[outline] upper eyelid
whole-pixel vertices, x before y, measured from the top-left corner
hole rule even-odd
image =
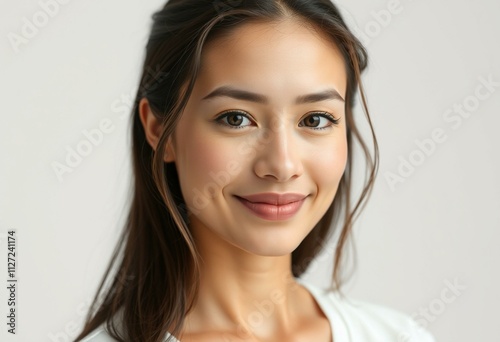
[[[238,110],[227,110],[222,112],[216,117],[219,118],[230,113],[237,113],[245,116],[252,119],[253,120],[255,120],[250,114],[244,111]]]
[[[316,113],[324,114],[332,118],[334,124],[338,124],[340,120],[340,117],[336,117],[336,116],[330,113],[325,111],[326,112],[318,112]]]
[[[239,110],[226,110],[219,114],[215,119],[216,123],[217,122],[221,119],[228,116],[228,114],[233,113],[237,113],[245,117],[251,121],[255,121],[253,117],[249,114],[243,111]],[[237,128],[234,126],[233,126],[228,125],[228,126]],[[243,125],[242,127],[244,127]]]

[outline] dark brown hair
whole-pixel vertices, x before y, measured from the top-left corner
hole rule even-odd
[[[199,263],[196,247],[188,226],[190,213],[183,201],[175,165],[163,161],[167,140],[172,134],[191,93],[200,68],[202,50],[205,44],[230,33],[238,26],[251,22],[273,22],[292,18],[328,36],[338,47],[343,57],[347,73],[345,112],[347,127],[348,161],[334,200],[322,218],[292,254],[292,271],[295,278],[304,273],[327,239],[335,232],[339,233],[335,251],[332,289],[340,292],[343,281],[340,276],[346,243],[349,239],[354,219],[358,216],[371,192],[378,165],[378,149],[361,82],[361,74],[367,65],[367,54],[363,46],[347,27],[337,7],[328,0],[171,0],[159,11],[153,15],[153,24],[147,45],[143,70],[132,113],[132,144],[134,179],[133,196],[126,224],[95,297],[84,327],[76,341],[80,340],[104,322],[110,334],[119,341],[161,342],[168,331],[175,337],[181,332],[184,318],[192,307],[197,296]],[[148,100],[153,113],[161,121],[163,130],[155,152],[147,142],[138,111],[139,101],[144,97]],[[357,201],[352,200],[353,142],[358,144],[366,161],[363,187]],[[357,128],[353,112],[357,90],[371,131],[372,153]],[[118,329],[112,318],[120,311],[123,315],[120,323],[124,329]]]

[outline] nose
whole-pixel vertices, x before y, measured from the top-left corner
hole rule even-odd
[[[254,171],[257,176],[261,178],[274,179],[279,182],[285,182],[291,179],[301,176],[303,172],[303,166],[299,148],[298,138],[293,131],[286,128],[284,124],[279,127],[267,130],[262,136],[262,140],[255,158],[254,167]]]

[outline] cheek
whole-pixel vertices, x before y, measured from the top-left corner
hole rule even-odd
[[[339,139],[327,149],[319,149],[313,154],[311,154],[309,163],[312,177],[320,188],[335,191],[345,169],[347,160],[347,144],[345,139]]]
[[[203,194],[204,198],[212,198],[218,195],[223,187],[232,180],[236,173],[235,172],[241,170],[241,161],[238,157],[236,147],[232,144],[228,144],[228,139],[208,133],[206,128],[200,127],[192,127],[189,132],[182,132],[182,139],[179,140],[179,144],[182,148],[177,155],[178,156],[177,165],[181,187],[185,199],[189,202],[193,201],[192,197]]]

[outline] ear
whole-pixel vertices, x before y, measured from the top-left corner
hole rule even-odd
[[[152,112],[148,100],[145,98],[141,98],[138,109],[139,111],[139,116],[144,129],[147,141],[153,150],[156,151],[159,139],[161,134],[162,128],[161,123]],[[175,162],[175,155],[171,140],[172,136],[170,136],[167,143],[167,147],[165,151],[164,160],[166,162]]]

